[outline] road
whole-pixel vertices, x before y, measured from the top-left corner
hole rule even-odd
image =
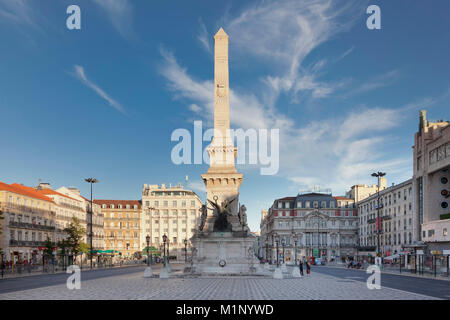
[[[39,288],[64,284],[70,275],[65,273],[58,273],[56,274],[51,274],[37,275],[22,277],[0,279],[0,294],[24,290]],[[140,265],[136,266],[130,266],[107,269],[93,270],[82,270],[82,276],[84,280],[90,280],[114,276],[118,276],[142,270],[144,271],[145,265]]]
[[[381,273],[381,286],[404,291],[425,295],[442,299],[450,300],[450,281],[446,280],[442,280],[416,277],[417,276],[395,275],[396,274]],[[313,266],[311,270],[319,273],[329,275],[343,279],[353,280],[365,282],[370,275],[364,270],[350,269],[337,267],[317,266]]]

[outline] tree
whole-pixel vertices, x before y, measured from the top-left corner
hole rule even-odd
[[[82,255],[85,254],[90,258],[90,245],[84,242],[80,243],[80,252]]]
[[[86,231],[80,224],[80,220],[76,217],[72,217],[72,221],[70,223],[68,227],[67,227],[63,230],[67,235],[67,239],[65,240],[67,245],[67,247],[73,255],[75,260],[82,249],[82,238]]]
[[[43,253],[44,255],[45,256],[49,258],[52,257],[53,253],[54,246],[53,245],[52,241],[51,241],[48,236],[46,241],[45,241]]]

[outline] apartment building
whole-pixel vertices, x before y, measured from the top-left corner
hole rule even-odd
[[[142,206],[140,200],[111,200],[97,199],[92,202],[99,206],[104,217],[105,250],[113,250],[117,251],[120,256],[129,258],[133,257],[144,248],[140,246],[141,222]]]
[[[356,203],[373,195],[377,193],[378,189],[378,185],[371,185],[371,186],[363,184],[356,184],[358,185],[353,185],[350,190],[346,193],[346,197],[349,198],[353,199]],[[386,189],[387,185],[386,184],[386,178],[382,177],[380,179],[380,191]]]
[[[357,242],[358,218],[353,199],[342,197],[333,197],[331,193],[308,192],[292,197],[287,197],[275,200],[272,206],[267,211],[263,211],[260,228],[261,232],[261,241],[264,248],[263,253],[263,258],[273,262],[277,260],[277,251],[279,261],[284,259],[285,263],[294,263],[296,254],[298,259],[305,257],[325,258],[329,261],[333,259],[343,259],[354,256]]]
[[[142,229],[140,242],[142,247],[146,247],[146,235],[150,236],[150,245],[159,248],[162,244],[162,239],[163,235],[167,235],[169,242],[169,252],[170,256],[175,257],[179,260],[184,258],[185,239],[189,241],[198,227],[202,202],[196,193],[190,190],[186,190],[179,184],[175,186],[157,185],[150,185],[144,184],[142,191],[142,207],[141,223]]]
[[[414,196],[411,178],[408,180],[380,191],[379,196],[377,193],[358,202],[359,222],[359,245],[362,247],[372,247],[375,253],[378,242],[379,235],[380,250],[383,256],[387,256],[406,251],[417,243],[417,239],[414,233],[415,219]],[[377,207],[379,211],[379,221],[378,216]]]
[[[25,260],[31,260],[35,262],[41,259],[44,245],[47,238],[55,242],[57,230],[55,223],[56,214],[54,201],[49,197],[38,192],[34,188],[28,187],[15,183],[10,185],[0,181],[0,209],[3,213],[3,227],[1,236],[2,240],[3,258],[8,261],[12,260],[16,263]]]
[[[105,245],[104,216],[99,205],[93,202],[92,219],[92,235],[93,237],[92,242],[93,250],[103,250]],[[75,187],[64,187],[64,186],[57,189],[56,191],[83,202],[84,204],[84,216],[81,223],[86,229],[86,236],[82,238],[86,243],[90,243],[89,230],[91,219],[90,200],[82,196],[79,189]]]
[[[437,254],[450,253],[450,206],[449,208],[450,199],[450,122],[441,120],[432,122],[427,120],[426,111],[421,109],[419,116],[419,128],[414,138],[413,155],[414,163],[413,188],[416,194],[415,205],[417,208],[417,223],[414,231],[418,238],[426,244],[428,251]]]

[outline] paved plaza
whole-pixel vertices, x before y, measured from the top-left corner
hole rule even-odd
[[[437,299],[429,296],[382,286],[380,290],[369,290],[362,278],[367,276],[360,274],[342,277],[334,276],[314,271],[310,276],[301,278],[293,278],[286,275],[285,279],[279,280],[266,277],[218,277],[214,278],[204,277],[175,277],[170,279],[148,278],[143,278],[143,268],[130,268],[126,271],[114,272],[110,275],[95,278],[86,276],[82,272],[81,281],[81,290],[68,290],[62,278],[59,284],[46,286],[44,280],[40,287],[36,287],[32,289],[3,291],[0,281],[0,300],[31,300],[35,299],[56,300],[78,299],[83,300],[96,300],[101,299],[110,300],[135,299],[140,300],[144,299],[157,300],[161,299],[168,300],[318,300],[322,299],[337,300],[346,300],[350,299],[363,300],[396,300],[400,299],[415,300]],[[26,279],[9,279],[16,281],[26,281]],[[68,275],[58,275],[67,279]],[[160,272],[156,268],[155,273]]]

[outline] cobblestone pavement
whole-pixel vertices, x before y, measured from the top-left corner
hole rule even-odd
[[[110,300],[137,299],[200,300],[250,300],[254,299],[267,300],[273,299],[288,300],[310,300],[315,299],[346,300],[350,299],[361,300],[375,300],[379,299],[392,300],[401,299],[414,300],[435,299],[431,297],[394,289],[386,288],[369,290],[364,282],[341,278],[313,272],[309,277],[297,278],[287,278],[280,280],[264,277],[241,277],[215,278],[201,277],[161,279],[157,278],[144,278],[142,271],[130,273],[90,280],[82,281],[80,290],[69,290],[65,285],[56,285],[27,290],[23,290],[0,294],[0,300],[27,300],[31,299],[62,300],[73,299],[88,300],[103,299]]]

